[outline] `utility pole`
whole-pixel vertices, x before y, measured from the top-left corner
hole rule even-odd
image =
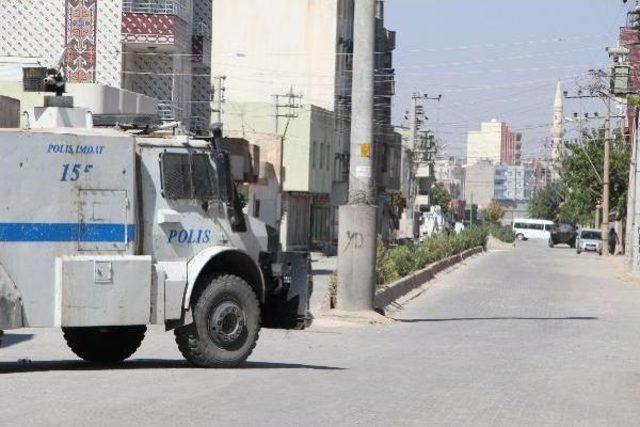
[[[354,11],[354,43],[352,97],[351,143],[349,187],[349,205],[339,207],[338,275],[337,308],[346,311],[363,311],[372,310],[376,279],[377,211],[374,181],[373,159],[374,151],[374,74],[375,64],[376,0],[355,0]]]
[[[413,154],[413,161],[411,167],[411,176],[412,182],[409,191],[409,199],[408,208],[411,209],[412,228],[412,234],[415,238],[418,235],[417,224],[414,217],[416,212],[415,207],[415,199],[418,193],[416,175],[419,168],[424,162],[433,162],[435,159],[427,157],[432,153],[433,147],[429,147],[430,142],[429,135],[420,135],[424,122],[429,119],[425,115],[423,101],[435,101],[439,102],[443,99],[441,94],[431,98],[428,94],[422,94],[415,92],[412,96],[411,112],[409,114],[411,122],[411,147]]]
[[[610,137],[611,129],[611,95],[605,92],[598,80],[607,74],[601,70],[592,70],[593,75],[596,80],[594,86],[591,90],[589,95],[582,95],[582,91],[579,91],[577,96],[568,96],[566,90],[564,94],[567,99],[572,99],[599,98],[604,100],[605,106],[604,139],[604,154],[602,182],[603,186],[602,197],[602,221],[601,230],[603,245],[603,254],[609,255],[608,239],[609,235],[609,219],[610,185],[610,153],[611,141]],[[598,219],[596,216],[596,228],[598,225]]]
[[[287,94],[279,94],[273,95],[274,101],[275,112],[274,116],[275,120],[275,134],[279,139],[280,146],[279,149],[279,161],[280,165],[279,178],[279,195],[277,203],[278,210],[276,214],[278,219],[278,231],[281,237],[281,241],[286,241],[284,233],[287,227],[282,225],[287,223],[287,210],[285,206],[288,202],[288,196],[283,190],[283,185],[285,177],[284,160],[284,156],[286,136],[291,120],[298,118],[297,110],[303,107],[301,101],[303,97],[301,94],[295,94],[291,86]],[[281,118],[287,119],[285,128],[280,135],[279,123]]]
[[[608,243],[609,239],[609,213],[610,191],[610,155],[611,141],[610,137],[611,127],[611,99],[607,95],[605,103],[606,107],[604,133],[604,157],[603,180],[602,227],[603,253],[610,256]]]
[[[222,123],[223,104],[227,101],[225,95],[226,90],[225,86],[226,76],[213,76],[214,83],[212,89],[212,100],[216,107],[211,111],[217,114],[217,123]]]
[[[299,117],[295,110],[302,108],[302,104],[301,102],[303,95],[294,93],[293,88],[290,88],[289,92],[285,94],[277,94],[273,96],[275,103],[275,134],[279,136],[279,122],[281,118],[286,118],[287,120],[285,128],[282,137],[285,137],[291,120]],[[281,102],[281,98],[286,101]],[[284,109],[284,114],[280,111]]]

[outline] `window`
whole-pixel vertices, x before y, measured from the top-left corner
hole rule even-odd
[[[253,211],[253,215],[255,218],[259,218],[260,216],[260,201],[259,199],[255,199],[254,202]]]
[[[164,197],[171,200],[183,200],[187,199],[206,200],[217,198],[216,187],[216,175],[208,155],[204,154],[176,153],[163,153],[160,160],[162,189]]]
[[[319,164],[319,169],[321,169],[321,171],[324,167],[324,152],[323,145],[321,142],[319,145],[319,159],[320,157]]]
[[[312,167],[315,168],[316,166],[316,148],[317,144],[314,140],[312,143]]]
[[[326,170],[330,172],[331,149],[330,151],[331,146],[328,143],[326,146]]]

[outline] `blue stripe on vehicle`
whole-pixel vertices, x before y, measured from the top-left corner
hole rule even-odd
[[[0,223],[0,242],[124,242],[125,236],[125,226],[126,230],[127,241],[133,241],[135,238],[135,225],[131,224],[107,224],[85,223]]]

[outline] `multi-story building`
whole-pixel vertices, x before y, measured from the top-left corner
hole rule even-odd
[[[0,9],[0,56],[34,59],[43,67],[57,66],[62,68],[68,81],[72,83],[97,83],[130,90],[158,99],[160,117],[166,121],[180,120],[189,128],[198,131],[208,129],[209,109],[211,0],[112,0],[108,1],[86,0],[3,0]]]
[[[498,201],[526,201],[530,199],[534,191],[535,182],[533,165],[528,164],[524,165],[514,166],[500,165],[495,167],[494,182],[494,199]]]
[[[495,164],[500,164],[515,165],[520,163],[521,155],[521,146],[522,134],[512,131],[506,123],[494,119],[489,122],[482,122],[480,131],[471,131],[468,133],[467,148],[467,164],[471,165],[483,160],[488,160]]]
[[[313,128],[318,120],[312,118],[311,123],[301,124],[300,110],[318,111],[333,122],[331,144],[322,142],[331,152],[322,147],[323,167],[333,172],[328,192],[296,191],[297,197],[304,199],[309,205],[307,210],[298,210],[299,214],[310,218],[294,219],[291,211],[287,212],[289,223],[308,224],[307,235],[311,235],[311,230],[324,243],[337,239],[337,207],[347,198],[351,97],[351,77],[353,42],[353,0],[298,1],[294,0],[214,0],[213,5],[213,19],[216,23],[212,38],[213,66],[216,76],[224,76],[226,104],[221,108],[225,132],[237,131],[238,114],[244,114],[243,122],[246,130],[253,128],[284,137],[284,156],[288,158],[287,152],[306,153],[307,159],[298,158],[297,164],[290,167],[312,168],[313,142],[308,131],[305,137],[291,139],[290,127],[303,126]],[[262,123],[259,117],[250,117],[251,105],[260,105],[269,125]],[[307,239],[309,246],[316,239]],[[320,162],[320,150],[315,161]],[[297,107],[291,107],[293,99]]]
[[[453,199],[461,199],[465,174],[465,170],[463,167],[462,161],[453,157],[449,157],[451,158],[437,159],[434,164],[434,172],[435,180],[445,185],[445,186],[449,191]]]
[[[222,117],[227,136],[242,138],[260,147],[261,170],[273,170],[273,179],[249,186],[248,213],[279,229],[282,245],[288,250],[307,249],[313,247],[323,248],[332,242],[332,227],[335,220],[331,203],[332,184],[335,173],[336,134],[334,113],[313,105],[299,105],[284,124],[276,124],[272,103],[246,102],[227,102]],[[267,209],[275,204],[276,209]],[[276,130],[276,125],[283,130]]]
[[[400,182],[400,191],[405,208],[401,215],[399,227],[399,238],[413,238],[418,236],[418,222],[422,213],[431,210],[431,188],[435,180],[435,173],[434,169],[436,149],[436,143],[432,133],[424,130],[418,131],[416,141],[412,141],[412,133],[410,129],[396,126],[395,131],[400,137],[402,144]]]
[[[464,187],[464,196],[467,206],[477,205],[479,209],[484,209],[495,197],[495,169],[496,165],[490,160],[484,159],[467,166],[466,171],[466,175]]]
[[[321,110],[333,117],[335,135],[330,158],[333,181],[329,194],[312,194],[311,218],[310,222],[312,230],[324,230],[318,234],[326,235],[324,225],[329,223],[331,240],[337,241],[337,207],[347,201],[349,164],[354,0],[240,0],[214,0],[213,5],[213,18],[215,22],[212,41],[213,65],[216,76],[225,76],[225,94],[227,102],[223,107],[225,117],[239,112],[233,110],[234,106],[271,103],[271,110],[265,113],[275,122],[274,116],[280,116],[278,127],[272,126],[270,132],[283,134],[297,119],[288,104],[289,94],[295,94],[304,108]],[[400,159],[400,147],[391,127],[391,99],[394,93],[392,54],[395,47],[395,33],[385,30],[383,3],[379,2],[377,13],[376,62],[375,103],[376,140],[374,140],[377,177],[383,194],[399,188],[399,181],[389,174],[395,159]],[[380,225],[382,230],[388,222],[383,219]],[[285,152],[290,148],[285,136]],[[230,131],[229,123],[224,122],[225,130]],[[382,207],[383,214],[389,210]],[[247,117],[244,123],[251,124]]]

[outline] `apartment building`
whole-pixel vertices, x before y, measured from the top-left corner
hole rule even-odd
[[[471,131],[468,133],[467,146],[467,164],[471,165],[484,160],[488,160],[495,164],[515,165],[520,163],[521,157],[521,148],[522,134],[512,131],[506,123],[494,119],[489,122],[482,122],[480,131]]]
[[[317,162],[332,172],[329,192],[297,191],[297,195],[310,199],[310,246],[325,246],[337,241],[337,208],[347,201],[349,164],[354,1],[347,0],[214,0],[213,5],[214,26],[212,39],[213,67],[216,76],[224,76],[224,90],[226,101],[222,106],[225,132],[239,132],[237,114],[244,114],[243,123],[245,133],[253,129],[262,132],[267,131],[284,138],[284,157],[293,156],[292,151],[307,153],[308,159],[297,158],[296,167],[313,169],[313,144],[318,144]],[[395,33],[384,29],[384,5],[379,1],[377,13],[377,47],[375,94],[376,149],[374,155],[383,204],[391,191],[399,190],[399,181],[391,175],[397,170],[394,166],[400,157],[400,146],[391,126],[391,99],[394,93],[393,51],[395,47]],[[315,129],[317,123],[324,123],[320,116],[332,118],[334,134],[330,142],[314,141],[309,135],[292,140],[290,134],[292,125]],[[390,211],[383,206],[380,227],[384,231],[392,220]],[[257,104],[269,124],[250,112]],[[310,122],[304,122],[302,111],[312,111]]]
[[[533,194],[535,186],[534,168],[532,164],[524,164],[526,165],[513,166],[501,165],[495,167],[494,178],[494,199],[500,201],[525,201],[530,200]]]
[[[46,67],[57,66],[63,69],[68,81],[72,83],[97,83],[141,93],[159,100],[159,115],[166,121],[180,120],[186,127],[198,132],[206,130],[209,122],[210,68],[211,0],[111,0],[107,1],[89,0],[3,0],[0,10],[0,56],[17,58]]]

